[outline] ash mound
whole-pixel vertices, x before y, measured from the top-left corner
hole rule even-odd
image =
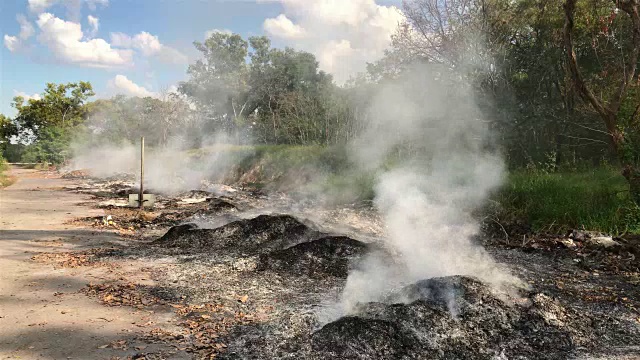
[[[567,323],[569,316],[564,308],[549,297],[539,294],[529,299],[527,306],[510,305],[493,295],[488,286],[473,278],[458,276],[452,276],[421,281],[405,288],[389,298],[408,302],[391,304],[377,303],[364,303],[355,315],[344,317],[326,325],[312,335],[308,353],[300,354],[300,358],[317,359],[567,359],[576,348],[574,340],[577,331]]]
[[[234,211],[238,210],[238,207],[232,203],[223,199],[219,198],[207,198],[206,200],[208,204],[208,210],[216,212],[221,211]]]
[[[346,278],[350,268],[350,262],[365,254],[368,250],[367,244],[344,236],[330,236],[316,240],[299,244],[286,249],[260,255],[256,270],[261,271],[270,270],[279,273],[298,276],[305,275],[311,278],[322,278],[328,276]]]
[[[161,247],[177,249],[186,252],[203,252],[223,250],[228,253],[232,253],[241,256],[247,256],[256,255],[283,249],[300,243],[319,238],[323,235],[290,215],[261,215],[252,219],[235,221],[214,229],[201,229],[189,224],[172,227],[164,236],[157,240],[153,244]]]

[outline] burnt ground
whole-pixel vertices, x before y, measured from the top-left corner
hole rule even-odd
[[[381,251],[382,225],[373,210],[354,206],[328,209],[310,204],[296,203],[281,194],[264,194],[228,188],[158,197],[158,207],[151,212],[121,208],[118,202],[123,186],[94,181],[71,190],[94,194],[96,204],[112,215],[112,223],[100,218],[84,218],[76,221],[97,227],[117,228],[128,242],[106,250],[68,254],[67,263],[85,266],[90,263],[113,264],[132,259],[154,264],[153,278],[157,285],[151,288],[129,283],[94,284],[84,292],[110,306],[169,306],[183,319],[180,332],[151,331],[144,339],[169,345],[192,354],[193,358],[258,359],[272,358],[311,359],[632,359],[640,357],[640,281],[635,254],[631,248],[594,249],[562,236],[525,237],[525,241],[510,244],[495,237],[482,239],[488,251],[530,287],[506,298],[473,277],[430,278],[398,290],[383,303],[361,303],[354,312],[325,323],[322,313],[338,300],[348,273],[368,251]],[[162,354],[142,353],[140,358],[163,358]]]
[[[259,258],[256,270],[261,271],[272,271],[282,274],[289,274],[293,276],[303,275],[313,279],[329,276],[334,276],[340,278],[346,278],[352,265],[353,260],[357,260],[370,250],[370,246],[365,243],[343,236],[329,236],[315,240],[301,243],[284,249],[263,254]]]

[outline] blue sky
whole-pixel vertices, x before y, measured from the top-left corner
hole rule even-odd
[[[401,19],[398,9],[401,0],[297,0],[24,0],[4,1],[0,3],[0,35],[3,41],[0,48],[0,113],[14,115],[9,103],[16,94],[34,95],[40,93],[47,82],[72,82],[81,80],[90,81],[99,97],[109,97],[118,93],[134,96],[152,96],[186,78],[186,67],[199,56],[192,44],[193,40],[203,41],[206,32],[214,29],[234,32],[246,36],[267,34],[272,38],[275,46],[290,46],[315,53],[322,68],[335,74],[339,80],[361,70],[365,62],[375,60],[388,45],[389,37]]]

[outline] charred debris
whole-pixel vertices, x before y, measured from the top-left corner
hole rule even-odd
[[[494,248],[493,256],[515,267],[518,275],[532,286],[515,294],[499,293],[473,276],[451,276],[426,279],[391,291],[385,299],[359,304],[353,312],[320,316],[332,304],[337,303],[350,271],[357,268],[364,257],[374,252],[383,252],[392,257],[372,234],[358,231],[369,226],[334,229],[325,222],[321,224],[282,212],[262,213],[266,209],[293,208],[283,197],[227,188],[222,191],[194,191],[161,198],[152,216],[130,215],[116,202],[106,203],[131,190],[116,181],[109,183],[94,183],[69,190],[94,194],[104,209],[122,211],[113,221],[134,228],[140,242],[94,256],[100,261],[122,257],[157,255],[176,258],[168,269],[155,275],[163,290],[181,301],[187,317],[196,314],[202,326],[213,327],[212,313],[202,312],[210,307],[229,309],[237,321],[219,320],[225,326],[205,341],[206,333],[196,333],[197,326],[190,323],[192,335],[178,337],[181,348],[189,348],[196,358],[213,355],[217,358],[234,359],[563,359],[612,354],[619,348],[627,356],[640,337],[640,314],[633,299],[626,304],[621,298],[626,293],[631,297],[638,294],[637,284],[629,286],[627,277],[608,285],[619,291],[614,302],[578,300],[575,292],[585,285],[584,271],[569,261],[561,261],[562,276],[555,273],[557,265],[529,258],[539,256],[520,249]],[[539,276],[562,280],[563,288],[535,282]],[[91,294],[116,290],[98,287],[89,289]],[[198,344],[208,341],[215,345],[205,352]],[[343,217],[345,212],[332,212]],[[361,218],[370,219],[369,213]]]

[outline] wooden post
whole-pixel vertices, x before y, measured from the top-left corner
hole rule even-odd
[[[144,137],[141,137],[141,156],[140,173],[141,179],[140,177],[139,198],[138,200],[139,204],[139,208],[141,209],[143,208],[144,200]]]

